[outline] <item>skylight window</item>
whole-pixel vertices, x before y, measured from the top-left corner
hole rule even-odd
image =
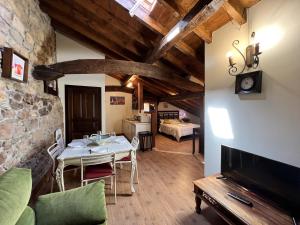
[[[135,2],[131,9],[130,8],[129,13],[132,17],[134,16],[136,11],[141,8],[149,15],[153,9],[157,1],[158,0],[135,0]]]

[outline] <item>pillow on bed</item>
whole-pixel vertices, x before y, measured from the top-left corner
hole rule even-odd
[[[160,119],[160,124],[164,124],[165,119],[164,121],[164,119]]]
[[[177,124],[181,122],[177,119],[166,119],[165,121],[164,119],[164,124]]]

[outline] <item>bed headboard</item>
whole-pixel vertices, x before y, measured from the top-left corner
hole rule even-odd
[[[158,119],[160,122],[160,119],[179,119],[179,111],[177,110],[175,111],[158,111]]]
[[[179,111],[177,110],[173,111],[158,111],[157,120],[158,120],[157,123],[158,126],[157,127],[159,130],[160,124],[160,119],[179,119]]]

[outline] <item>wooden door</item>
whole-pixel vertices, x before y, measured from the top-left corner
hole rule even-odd
[[[65,87],[66,121],[66,137],[67,143],[71,142],[74,139],[82,138],[84,134],[85,135],[89,135],[95,133],[102,128],[101,118],[101,88],[95,87],[73,86],[68,85]]]

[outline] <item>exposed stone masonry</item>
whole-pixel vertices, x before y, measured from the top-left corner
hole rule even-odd
[[[63,128],[63,112],[61,103],[58,97],[43,93],[43,82],[34,80],[31,74],[33,65],[40,64],[46,64],[55,62],[55,34],[50,24],[50,20],[47,15],[40,11],[38,0],[0,0],[0,46],[11,47],[29,59],[29,79],[27,84],[9,80],[4,78],[0,78],[0,173],[14,166],[27,167],[32,169],[34,186],[49,168],[50,162],[46,149],[54,142],[54,131],[58,128]]]

